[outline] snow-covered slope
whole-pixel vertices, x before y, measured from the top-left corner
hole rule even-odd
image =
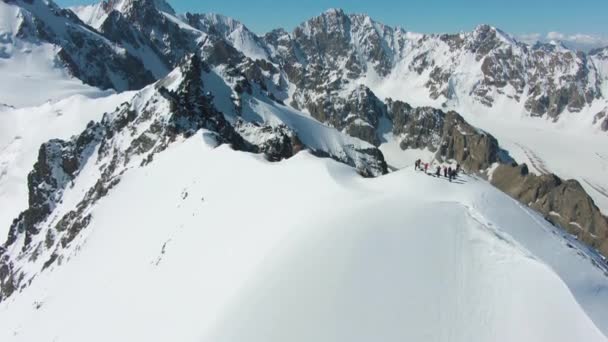
[[[97,29],[99,29],[112,11],[115,10],[122,13],[131,11],[133,7],[145,2],[149,3],[159,10],[172,15],[176,14],[169,4],[163,0],[103,0],[90,5],[75,6],[70,8],[83,22]]]
[[[387,97],[404,100],[415,105],[429,105],[471,109],[471,105],[477,105],[489,114],[506,115],[503,110],[506,104],[514,116],[543,116],[557,121],[563,113],[579,113],[579,120],[591,123],[595,108],[606,105],[606,99],[596,81],[605,77],[602,70],[596,67],[595,59],[588,55],[563,48],[549,50],[542,47],[525,45],[504,32],[488,25],[480,25],[474,31],[456,34],[430,35],[412,33],[376,22],[366,15],[347,14],[340,10],[332,9],[298,26],[292,34],[277,30],[266,35],[265,39],[274,52],[273,57],[282,61],[289,78],[299,88],[294,99],[303,107],[309,106],[307,93],[316,87],[322,87],[324,91],[348,90],[360,83],[367,85],[383,99]]]
[[[216,108],[221,105],[225,109],[236,108],[229,98],[221,99],[222,89],[231,89],[228,84],[197,57],[193,56],[164,79],[132,95],[129,101],[121,104],[113,111],[104,114],[100,122],[91,121],[81,133],[65,140],[53,139],[44,143],[38,151],[36,162],[27,177],[27,184],[20,184],[21,170],[8,166],[7,184],[28,187],[28,206],[12,220],[6,242],[0,249],[0,268],[4,270],[0,275],[0,301],[5,300],[17,291],[25,287],[45,269],[56,262],[61,264],[80,233],[90,222],[92,208],[117,185],[127,170],[146,166],[158,155],[178,141],[207,129],[206,139],[211,144],[227,144],[236,150],[263,154],[268,160],[277,161],[291,157],[303,148],[318,156],[331,158],[354,167],[362,175],[371,177],[385,174],[387,170],[382,154],[370,144],[348,136],[317,122],[311,118],[287,109],[260,93],[259,86],[241,82],[241,86],[249,88],[251,93],[245,93],[242,118],[236,111],[222,113]],[[17,156],[9,150],[6,157],[28,162],[29,151]],[[254,108],[263,117],[251,117],[250,108]],[[18,140],[15,150],[20,148]],[[218,94],[217,99],[210,94]],[[9,159],[7,165],[13,165]]]
[[[97,95],[103,93],[97,89],[86,85],[80,80],[72,76],[64,69],[58,68],[56,56],[59,48],[49,43],[19,39],[17,35],[30,15],[15,6],[0,1],[0,75],[2,75],[2,82],[0,82],[0,103],[18,107],[40,104],[48,100],[61,98],[76,94],[84,94]]]
[[[16,109],[0,110],[0,208],[0,236],[4,239],[13,220],[28,206],[27,177],[36,160],[41,144],[53,138],[67,139],[83,130],[89,121],[99,121],[104,113],[114,111],[119,105],[132,97],[134,93],[125,93],[92,99],[81,95],[71,97],[55,103],[48,103],[38,107],[31,107]]]
[[[576,242],[569,241],[538,217],[483,182],[467,176],[455,184],[407,170],[376,179],[362,179],[349,167],[302,152],[290,160],[272,164],[260,157],[209,144],[204,132],[169,147],[145,167],[126,170],[120,183],[94,207],[90,224],[75,241],[62,263],[51,266],[25,290],[0,305],[0,337],[4,342],[55,339],[66,341],[144,340],[217,341],[337,341],[401,340],[474,341],[606,341],[601,331],[607,332],[608,279]],[[83,190],[84,179],[70,189],[65,202]],[[84,169],[81,177],[94,177]]]
[[[42,0],[30,1],[16,0],[0,2],[0,74],[3,78],[0,95],[0,102],[15,106],[37,105],[50,99],[55,100],[74,94],[97,94],[101,92],[87,85],[105,89],[110,88],[121,90],[140,88],[153,80],[152,75],[144,69],[138,59],[130,55],[101,35],[82,23],[71,11],[60,8],[50,0]]]
[[[481,25],[472,32],[449,35],[424,35],[386,26],[364,15],[349,15],[335,8],[300,25],[291,34],[277,29],[260,38],[236,20],[215,14],[178,14],[163,0],[109,0],[67,11],[48,0],[0,1],[0,75],[5,80],[0,89],[0,235],[9,237],[0,248],[0,341],[76,340],[309,341],[446,341],[605,341],[608,333],[608,271],[604,257],[543,219],[555,214],[581,240],[606,252],[608,232],[598,208],[608,211],[608,156],[602,148],[608,140],[608,69],[606,49],[580,54],[557,44],[528,46],[492,26]],[[470,174],[483,175],[524,203],[520,204],[477,177],[463,175],[453,183],[412,171],[409,165],[417,158],[461,165]],[[596,203],[573,181],[528,176],[528,169],[535,174],[554,173],[579,180]],[[138,90],[114,95],[83,85]],[[514,193],[523,182],[537,200]],[[390,165],[403,170],[386,175],[388,166],[378,146],[386,153]],[[514,170],[512,158],[529,166]],[[531,205],[546,216],[537,215],[524,205]]]
[[[216,14],[193,14],[187,13],[183,18],[191,25],[210,35],[217,35],[225,39],[236,49],[241,52],[246,56],[254,60],[260,59],[265,60],[269,60],[269,54],[263,41],[243,24],[231,18]]]

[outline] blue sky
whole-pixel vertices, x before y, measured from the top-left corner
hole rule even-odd
[[[478,24],[487,23],[514,34],[525,34],[536,33],[544,35],[553,30],[565,35],[584,34],[608,37],[608,0],[424,0],[399,1],[383,0],[283,0],[279,1],[265,0],[169,0],[168,2],[179,12],[216,12],[235,18],[243,22],[251,29],[258,33],[263,33],[277,27],[283,27],[290,30],[301,22],[332,7],[343,8],[346,12],[365,13],[382,22],[394,26],[400,26],[411,31],[430,33],[451,32],[470,30]],[[56,0],[60,5],[65,6],[96,2],[91,0]]]

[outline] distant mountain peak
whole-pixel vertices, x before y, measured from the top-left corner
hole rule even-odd
[[[131,10],[135,8],[145,7],[150,8],[154,8],[160,11],[175,15],[174,9],[164,0],[103,0],[102,3],[103,8],[108,12],[112,10],[117,10],[121,12],[126,12]]]
[[[548,42],[537,42],[531,47],[535,50],[542,50],[548,52],[561,52],[570,51],[570,50],[562,41],[552,40]]]
[[[330,8],[325,11],[324,11],[322,15],[337,16],[341,16],[345,15],[345,13],[343,9],[339,8]]]
[[[488,24],[481,24],[476,26],[472,33],[473,37],[477,40],[481,40],[494,39],[506,44],[512,45],[516,45],[517,41],[513,37],[507,33],[496,27]]]

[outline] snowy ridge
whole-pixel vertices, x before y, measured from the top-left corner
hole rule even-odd
[[[332,9],[301,24],[291,33],[279,29],[260,37],[236,20],[215,14],[178,14],[163,0],[108,0],[67,11],[48,1],[0,1],[0,75],[21,78],[25,67],[41,75],[41,99],[20,99],[14,88],[0,97],[0,234],[8,238],[0,247],[0,341],[82,340],[209,341],[606,341],[608,333],[608,263],[599,253],[608,253],[608,221],[600,212],[608,207],[606,137],[608,126],[608,49],[579,54],[556,43],[529,46],[491,25],[480,25],[471,32],[441,35],[418,34],[384,25],[366,16]],[[434,169],[459,163],[463,171],[454,181],[412,170],[413,161],[420,158]],[[116,94],[85,85],[137,91]],[[30,89],[26,81],[12,86]]]
[[[51,1],[26,1],[19,0],[0,3],[0,17],[4,18],[0,31],[0,57],[0,71],[10,80],[16,80],[15,84],[41,91],[33,91],[36,95],[29,99],[25,97],[20,98],[11,91],[1,92],[6,98],[0,97],[0,101],[18,106],[36,105],[50,99],[55,100],[77,93],[95,93],[96,90],[85,85],[86,84],[105,89],[109,88],[120,90],[139,88],[153,81],[153,77],[144,69],[136,58],[125,53],[123,48],[114,44],[103,35],[83,23],[69,10],[61,9]],[[24,69],[26,70],[25,78],[22,74]]]
[[[210,145],[204,134],[198,134],[167,149],[145,168],[127,169],[120,183],[93,209],[90,226],[83,232],[69,261],[44,273],[23,292],[0,305],[0,332],[4,341],[36,339],[52,335],[69,341],[85,338],[98,340],[117,339],[232,341],[246,339],[255,341],[361,339],[383,336],[387,341],[425,338],[476,341],[534,340],[539,341],[605,341],[606,304],[606,278],[578,244],[561,237],[558,231],[483,182],[465,176],[466,187],[405,170],[373,181],[358,178],[350,168],[303,153],[279,164],[269,164],[261,158]],[[106,329],[92,337],[89,333],[102,320]],[[182,280],[179,291],[174,291],[176,281]],[[279,209],[265,216],[268,207]],[[113,253],[107,253],[108,244],[113,246]],[[66,319],[77,324],[61,324]]]
[[[102,0],[94,4],[79,6],[75,6],[70,8],[83,22],[97,29],[99,29],[112,11],[117,11],[123,13],[132,11],[134,7],[141,6],[144,2],[147,6],[148,3],[156,9],[171,15],[175,15],[175,12],[171,6],[164,0]]]
[[[364,176],[377,176],[387,172],[382,154],[371,145],[340,133],[305,116],[271,104],[271,100],[260,95],[255,86],[251,95],[244,98],[243,119],[236,117],[236,111],[224,114],[216,110],[214,102],[230,99],[214,99],[209,93],[220,93],[213,88],[218,83],[204,86],[212,71],[194,55],[166,78],[137,92],[129,103],[124,103],[112,113],[105,113],[100,123],[90,122],[83,133],[68,140],[52,140],[42,145],[32,172],[28,175],[29,207],[12,223],[7,240],[0,251],[0,264],[8,271],[0,276],[0,300],[5,300],[16,291],[22,289],[45,269],[68,258],[74,250],[72,244],[91,221],[91,212],[98,201],[106,196],[121,180],[122,175],[131,168],[143,167],[152,162],[155,156],[173,144],[193,135],[202,134],[208,143],[215,146],[225,143],[237,150],[262,153],[270,160],[279,161],[292,156],[301,149],[308,148],[316,155],[331,158],[352,166]],[[260,121],[252,119],[248,125],[241,121],[250,119],[250,109],[263,115]],[[236,129],[226,120],[226,116],[232,120]],[[274,134],[265,134],[270,129]]]
[[[134,93],[127,92],[117,95],[113,95],[93,99],[83,96],[74,96],[55,103],[48,103],[42,106],[34,108],[6,109],[0,116],[0,205],[3,209],[0,213],[0,236],[6,237],[12,221],[24,210],[28,207],[27,176],[35,162],[37,158],[40,146],[46,141],[57,138],[66,140],[84,130],[88,122],[100,120],[105,112],[112,112],[122,103],[130,100]]]
[[[241,52],[246,56],[254,60],[258,59],[267,60],[269,56],[261,39],[240,22],[228,17],[218,14],[192,14],[188,13],[181,17],[192,26],[210,35],[217,35],[225,39],[236,49]]]

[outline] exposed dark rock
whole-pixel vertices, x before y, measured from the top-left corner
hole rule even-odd
[[[552,174],[539,176],[528,173],[526,164],[521,165],[500,165],[492,174],[491,181],[493,185],[509,194],[519,201],[544,215],[547,220],[561,227],[591,246],[598,249],[603,255],[608,255],[608,219],[603,215],[590,197],[577,180],[563,180]]]
[[[402,137],[400,143],[401,149],[422,149],[426,148],[436,153],[436,159],[441,160],[455,160],[465,169],[476,172],[486,169],[499,160],[499,149],[497,140],[491,135],[476,128],[467,123],[458,113],[451,111],[446,113],[440,110],[429,107],[421,107],[413,108],[409,105],[400,101],[387,100],[389,113],[393,120],[393,134],[398,137]]]
[[[196,54],[187,58],[181,66],[179,84],[172,86],[170,91],[166,86],[177,80],[171,77],[156,84],[151,94],[147,89],[135,97],[147,96],[131,104],[122,104],[114,113],[106,113],[100,123],[92,123],[79,135],[68,141],[53,140],[42,145],[37,162],[28,179],[29,195],[29,208],[20,214],[11,227],[9,238],[0,250],[0,302],[16,291],[28,285],[36,273],[25,273],[22,269],[24,260],[35,264],[40,257],[45,257],[37,265],[40,271],[60,261],[70,249],[70,245],[78,238],[91,222],[93,206],[119,183],[124,172],[131,167],[142,167],[153,161],[154,155],[164,150],[172,143],[181,137],[189,138],[204,129],[213,135],[218,144],[229,144],[233,149],[256,153],[262,153],[271,161],[279,161],[292,156],[305,147],[294,131],[285,126],[256,125],[236,120],[237,130],[213,104],[213,96],[204,90],[203,74],[210,69]],[[362,175],[370,177],[387,173],[387,166],[380,151],[375,148],[361,148],[353,146],[344,146],[342,151],[331,153],[310,149],[313,154],[326,156],[355,167]],[[80,171],[88,163],[98,169],[100,177],[88,189],[80,201],[71,208],[63,208],[58,212],[54,211],[63,198],[63,192],[76,181]],[[96,151],[97,158],[89,160]],[[244,78],[244,84],[249,84],[249,80]],[[237,73],[234,77],[244,77]]]
[[[594,116],[593,124],[595,125],[599,122],[600,122],[599,127],[602,131],[608,131],[608,108],[605,108],[605,109],[598,113]]]
[[[28,188],[29,192],[28,203],[29,207],[12,223],[6,245],[11,245],[20,233],[25,233],[25,241],[23,249],[28,249],[32,235],[38,234],[38,224],[45,220],[51,212],[60,201],[64,189],[71,183],[78,173],[81,167],[87,160],[91,154],[94,147],[99,141],[101,133],[99,124],[90,123],[86,130],[79,136],[69,141],[52,140],[42,145],[39,151],[38,158],[33,170],[28,176]]]
[[[338,95],[328,92],[326,96],[318,98],[316,101],[306,100],[306,107],[313,117],[352,136],[368,142],[376,146],[380,144],[380,135],[378,131],[380,122],[382,118],[388,115],[386,105],[380,100],[376,96],[370,89],[364,86],[359,86],[349,94],[349,96],[344,98]]]
[[[236,130],[241,136],[253,146],[253,152],[258,153],[263,153],[269,161],[275,162],[290,158],[305,147],[294,132],[285,125],[276,126],[262,125],[241,121],[237,121]]]
[[[442,158],[453,159],[460,163],[464,169],[475,171],[484,170],[499,160],[498,155],[499,149],[497,140],[493,136],[470,125],[457,112],[451,111],[446,114],[443,130],[442,143],[438,155]]]

